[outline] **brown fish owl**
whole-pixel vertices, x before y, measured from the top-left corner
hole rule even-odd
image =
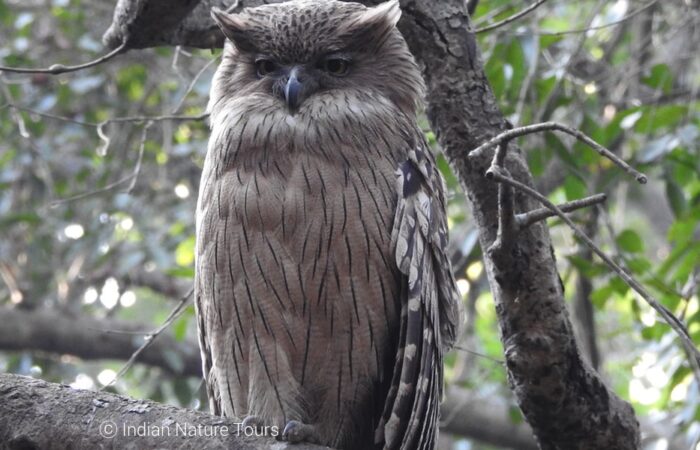
[[[246,419],[248,425],[276,427],[291,442],[309,441],[341,449],[431,449],[436,446],[444,352],[453,344],[458,327],[459,301],[448,258],[444,184],[415,117],[424,90],[420,72],[396,26],[401,11],[396,0],[371,8],[347,2],[297,0],[287,3],[267,5],[230,14],[214,9],[213,16],[227,38],[222,62],[213,81],[210,104],[212,134],[202,175],[197,212],[196,305],[206,384],[213,413]]]

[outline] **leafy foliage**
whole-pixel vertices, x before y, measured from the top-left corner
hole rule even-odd
[[[61,76],[0,74],[0,287],[0,307],[53,308],[67,314],[115,318],[157,328],[188,288],[193,274],[194,214],[196,195],[208,133],[204,120],[150,120],[137,118],[179,114],[195,117],[203,112],[217,52],[164,48],[128,53],[95,68]],[[595,152],[565,136],[548,133],[520,139],[539,188],[558,203],[603,191],[610,197],[603,211],[574,213],[577,221],[591,230],[595,240],[686,322],[695,342],[700,343],[700,307],[698,296],[700,249],[700,119],[698,96],[700,63],[697,53],[698,7],[694,2],[644,5],[624,1],[576,3],[552,0],[523,18],[478,37],[488,76],[502,109],[516,126],[552,120],[578,128],[649,175],[650,184],[642,188]],[[550,221],[567,298],[574,303],[581,278],[591,284],[603,373],[617,393],[630,400],[645,423],[659,422],[668,434],[657,432],[649,440],[684,446],[700,431],[700,387],[669,327],[600,261],[589,256],[559,220]],[[42,67],[55,63],[74,64],[101,56],[100,34],[109,26],[113,5],[95,0],[52,0],[48,9],[43,2],[0,0],[0,65]],[[466,198],[443,156],[437,160],[450,190],[449,221],[455,248],[467,248],[458,274],[472,325],[460,345],[484,356],[458,351],[448,357],[447,378],[482,397],[498,395],[513,405],[505,374],[495,312],[475,243]],[[123,361],[88,361],[28,351],[0,353],[0,369],[91,388],[110,381]],[[199,379],[175,376],[169,371],[137,364],[111,387],[114,391],[190,407],[202,407]],[[524,6],[510,0],[481,1],[474,18],[476,28],[508,18]],[[193,345],[196,325],[190,308],[166,331],[183,345]],[[171,370],[183,366],[177,355],[170,355]],[[487,448],[462,440],[459,448]],[[426,131],[429,142],[438,149],[434,134]]]

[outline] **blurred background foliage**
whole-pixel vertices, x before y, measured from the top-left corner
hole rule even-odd
[[[209,132],[203,115],[210,82],[220,51],[162,48],[130,52],[94,68],[58,76],[0,73],[0,310],[46,311],[74,319],[77,327],[98,327],[104,323],[126,323],[142,331],[127,334],[136,347],[162,324],[190,289],[193,272],[194,216],[198,181]],[[611,255],[686,322],[695,341],[700,343],[700,310],[698,290],[700,271],[700,116],[698,96],[700,85],[700,4],[694,0],[650,1],[549,1],[517,20],[478,35],[487,73],[503,111],[515,126],[553,120],[578,128],[649,175],[650,182],[643,187],[588,148],[563,135],[548,133],[524,137],[518,142],[527,155],[539,189],[558,204],[602,191],[610,196],[603,208],[574,213],[575,220]],[[700,435],[700,392],[682,348],[667,325],[597,258],[592,258],[560,221],[550,219],[560,271],[582,351],[618,394],[632,403],[643,426],[645,449],[694,448]],[[449,210],[454,264],[469,318],[459,349],[448,356],[447,383],[469,391],[471,396],[510,405],[512,420],[522,421],[507,386],[495,313],[465,196],[444,158],[439,161],[451,192]],[[99,38],[111,21],[113,2],[94,0],[0,0],[0,66],[46,67],[54,63],[75,64],[93,59],[105,53]],[[183,375],[183,350],[196,346],[196,326],[191,305],[174,319],[161,337],[176,340],[162,367],[137,363],[106,389],[190,408],[206,408],[199,377]],[[0,351],[0,370],[96,389],[112,382],[126,361],[83,358],[43,351],[40,345],[22,350]],[[530,4],[512,0],[482,0],[473,16],[476,30],[512,16]],[[443,447],[464,450],[496,447],[443,433]],[[97,330],[96,334],[124,334],[123,330]],[[425,126],[429,141],[439,150],[426,121]]]

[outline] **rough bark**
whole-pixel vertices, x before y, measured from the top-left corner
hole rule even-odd
[[[19,350],[38,351],[59,354],[70,354],[85,359],[128,359],[141,341],[133,335],[105,333],[104,330],[147,330],[148,326],[111,320],[102,320],[86,317],[68,317],[54,311],[39,310],[31,312],[0,308],[0,350],[15,351]],[[454,415],[455,419],[443,424],[442,431],[469,437],[494,445],[527,449],[532,447],[534,441],[530,430],[526,426],[513,424],[504,408],[493,409],[492,404],[475,407],[472,401],[465,402],[466,393],[455,388],[450,394],[444,405],[446,414]],[[160,335],[153,343],[136,361],[158,367],[178,375],[201,377],[201,364],[198,345],[190,341],[176,342],[170,337]],[[36,392],[37,399],[44,394]],[[184,363],[172,363],[173,359]],[[15,412],[24,414],[21,409]],[[167,353],[174,355],[166,358]]]
[[[597,374],[581,358],[565,306],[548,230],[544,223],[535,224],[513,238],[515,242],[508,254],[496,259],[487,251],[495,241],[498,227],[498,186],[483,176],[492,161],[492,150],[472,155],[469,151],[510,126],[499,109],[484,73],[481,59],[463,0],[401,0],[403,15],[399,26],[417,59],[423,66],[428,89],[428,116],[441,144],[468,195],[474,218],[480,230],[480,240],[485,256],[485,264],[494,298],[504,345],[509,382],[524,414],[543,449],[582,449],[601,448],[634,449],[639,447],[639,427],[631,407],[607,388]],[[172,27],[176,17],[170,12],[192,6],[192,0],[169,1],[168,8],[160,8],[158,0],[120,0],[116,19],[104,41],[113,48],[126,36],[127,48],[140,48],[163,44],[208,47],[220,44],[221,39],[204,12],[218,1],[200,0],[195,13]],[[510,145],[505,167],[514,178],[532,186],[532,180],[523,155],[517,147]],[[518,213],[540,207],[526,196],[515,194]],[[260,5],[261,0],[239,0],[239,7]],[[145,11],[145,5],[151,5],[150,14],[130,15],[123,11]],[[199,36],[207,36],[205,46]]]
[[[109,331],[148,331],[151,327],[146,325],[103,319],[97,319],[85,316],[75,317],[66,315],[54,310],[41,309],[30,311],[6,308],[0,308],[0,350],[36,350],[59,354],[69,354],[85,359],[114,359],[127,360],[143,344],[143,335],[137,334],[106,332]],[[159,367],[177,375],[201,376],[201,363],[199,351],[196,343],[188,342],[179,342],[167,335],[160,335],[151,345],[140,354],[136,361]]]
[[[495,258],[485,250],[485,264],[495,303],[504,346],[508,378],[519,405],[543,449],[582,449],[601,448],[634,449],[639,448],[639,426],[630,405],[615,395],[582,359],[575,342],[564,300],[546,224],[541,222],[530,227],[516,237],[510,253],[501,258]],[[484,73],[480,55],[462,1],[442,1],[439,7],[427,0],[402,2],[405,18],[414,22],[402,28],[412,50],[426,68],[424,73],[428,87],[428,116],[442,146],[467,192],[475,220],[479,228],[481,248],[488,250],[496,239],[499,212],[497,186],[483,176],[493,160],[493,151],[473,155],[469,151],[509,127],[498,106]],[[505,167],[515,179],[532,185],[532,180],[523,155],[517,147],[510,145]],[[532,210],[541,206],[525,196],[516,193],[517,212]]]
[[[73,389],[67,386],[10,374],[0,374],[0,447],[13,450],[45,450],[58,449],[89,450],[107,448],[130,449],[204,449],[254,450],[261,449],[319,450],[325,448],[313,445],[288,445],[271,437],[247,436],[241,432],[236,421],[199,412],[156,403],[144,400],[137,400],[108,393]]]

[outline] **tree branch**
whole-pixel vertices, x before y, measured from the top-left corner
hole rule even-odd
[[[110,52],[92,61],[86,63],[73,66],[67,66],[60,64],[54,64],[49,67],[44,69],[40,68],[21,68],[0,66],[0,72],[32,74],[38,74],[38,73],[54,75],[78,71],[96,66],[110,60],[120,53],[122,53],[126,48],[126,44],[120,44]]]
[[[516,423],[510,418],[507,407],[491,400],[487,402],[481,399],[476,398],[463,389],[453,387],[448,390],[441,408],[441,430],[462,436],[467,436],[502,447],[524,450],[534,450],[538,448],[531,429],[526,423]]]
[[[0,350],[16,350],[41,351],[58,354],[69,354],[85,359],[109,359],[128,360],[142,343],[142,337],[149,333],[147,325],[111,320],[101,320],[88,317],[69,317],[52,310],[25,311],[0,307]],[[445,404],[443,419],[454,413],[454,418],[442,424],[443,431],[476,439],[489,444],[528,449],[528,443],[533,444],[532,434],[524,425],[516,426],[510,420],[506,411],[479,400],[464,401],[469,395],[460,389],[454,396],[450,394]],[[197,343],[189,341],[178,342],[166,335],[160,335],[151,346],[139,355],[138,362],[161,368],[172,373],[184,376],[201,377],[201,362]],[[0,402],[2,402],[2,381],[0,377]],[[0,422],[0,443],[2,441],[2,422]],[[461,421],[466,417],[470,420],[467,424]]]
[[[69,354],[85,359],[109,359],[128,360],[143,343],[143,337],[151,327],[141,324],[94,318],[86,316],[71,317],[50,309],[38,309],[33,311],[5,308],[0,308],[0,349],[9,351],[36,350],[58,354]],[[178,342],[168,335],[162,335],[139,355],[138,362],[158,367],[175,374],[201,377],[201,361],[197,344],[189,341]]]
[[[77,450],[103,448],[175,449],[180,448],[247,450],[267,449],[318,450],[325,448],[309,444],[288,445],[273,438],[274,430],[270,428],[266,437],[246,436],[236,420],[142,400],[137,400],[109,393],[73,389],[68,386],[50,383],[26,377],[8,374],[0,374],[0,441],[9,449],[38,449],[69,448]]]
[[[524,16],[528,14],[543,4],[547,0],[539,0],[534,3],[528,7],[519,12],[508,17],[496,23],[492,24],[479,28],[474,32],[478,34],[489,31],[506,25],[515,21]]]

